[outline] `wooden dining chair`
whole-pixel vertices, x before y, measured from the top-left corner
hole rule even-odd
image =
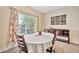
[[[46,50],[46,52],[52,53],[53,51],[55,54],[54,44],[55,46],[56,36],[56,31],[52,34],[54,34],[54,36],[52,40],[52,46],[48,47]]]
[[[19,51],[20,53],[23,52],[28,53],[28,51],[27,46],[25,42],[24,37],[23,35],[16,35],[17,39],[18,47],[19,47]]]

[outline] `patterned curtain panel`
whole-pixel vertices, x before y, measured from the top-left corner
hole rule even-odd
[[[16,35],[15,35],[17,28],[18,24],[17,11],[17,10],[13,8],[9,8],[11,9],[10,21],[9,30],[9,35],[10,39],[9,37],[10,41],[16,41]]]

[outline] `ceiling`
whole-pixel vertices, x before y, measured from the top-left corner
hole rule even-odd
[[[31,6],[29,7],[41,13],[47,13],[47,12],[56,10],[60,8],[63,8],[63,6]]]

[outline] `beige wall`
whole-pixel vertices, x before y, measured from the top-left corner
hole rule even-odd
[[[79,45],[79,38],[78,40],[79,30],[79,7],[66,7],[59,9],[55,11],[52,11],[44,15],[44,28],[51,28],[49,27],[53,28],[64,29],[69,29],[70,31],[70,36],[71,42],[78,43]],[[62,15],[63,14],[67,14],[67,21],[66,19],[67,23],[66,25],[49,25],[51,24],[50,20],[52,19],[50,18],[51,16]]]
[[[69,27],[71,31],[70,32],[71,42],[79,44],[79,7],[66,7],[66,10],[68,18],[68,27]]]
[[[15,43],[9,42],[11,44],[7,45],[8,43],[7,44],[8,40],[8,36],[9,32],[8,34],[9,29],[7,28],[9,28],[9,24],[10,12],[10,8],[8,7],[0,7],[0,51],[5,49],[6,48],[11,47],[15,45]],[[19,10],[21,10],[25,12],[29,13],[38,17],[38,29],[42,30],[43,30],[43,22],[42,19],[43,21],[42,17],[43,19],[42,14],[39,13],[35,11],[28,7],[13,7]],[[40,28],[41,28],[42,29],[40,29]]]
[[[7,36],[8,32],[8,28],[9,24],[8,26],[10,12],[9,13],[8,7],[0,7],[0,49],[2,49],[6,47],[7,46],[7,42],[6,44],[8,38],[8,34]]]

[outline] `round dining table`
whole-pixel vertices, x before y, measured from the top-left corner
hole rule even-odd
[[[29,53],[46,53],[46,49],[50,46],[52,45],[52,41],[54,36],[54,34],[45,32],[42,32],[40,36],[38,32],[36,33],[28,34],[24,35],[24,37],[28,50]]]

